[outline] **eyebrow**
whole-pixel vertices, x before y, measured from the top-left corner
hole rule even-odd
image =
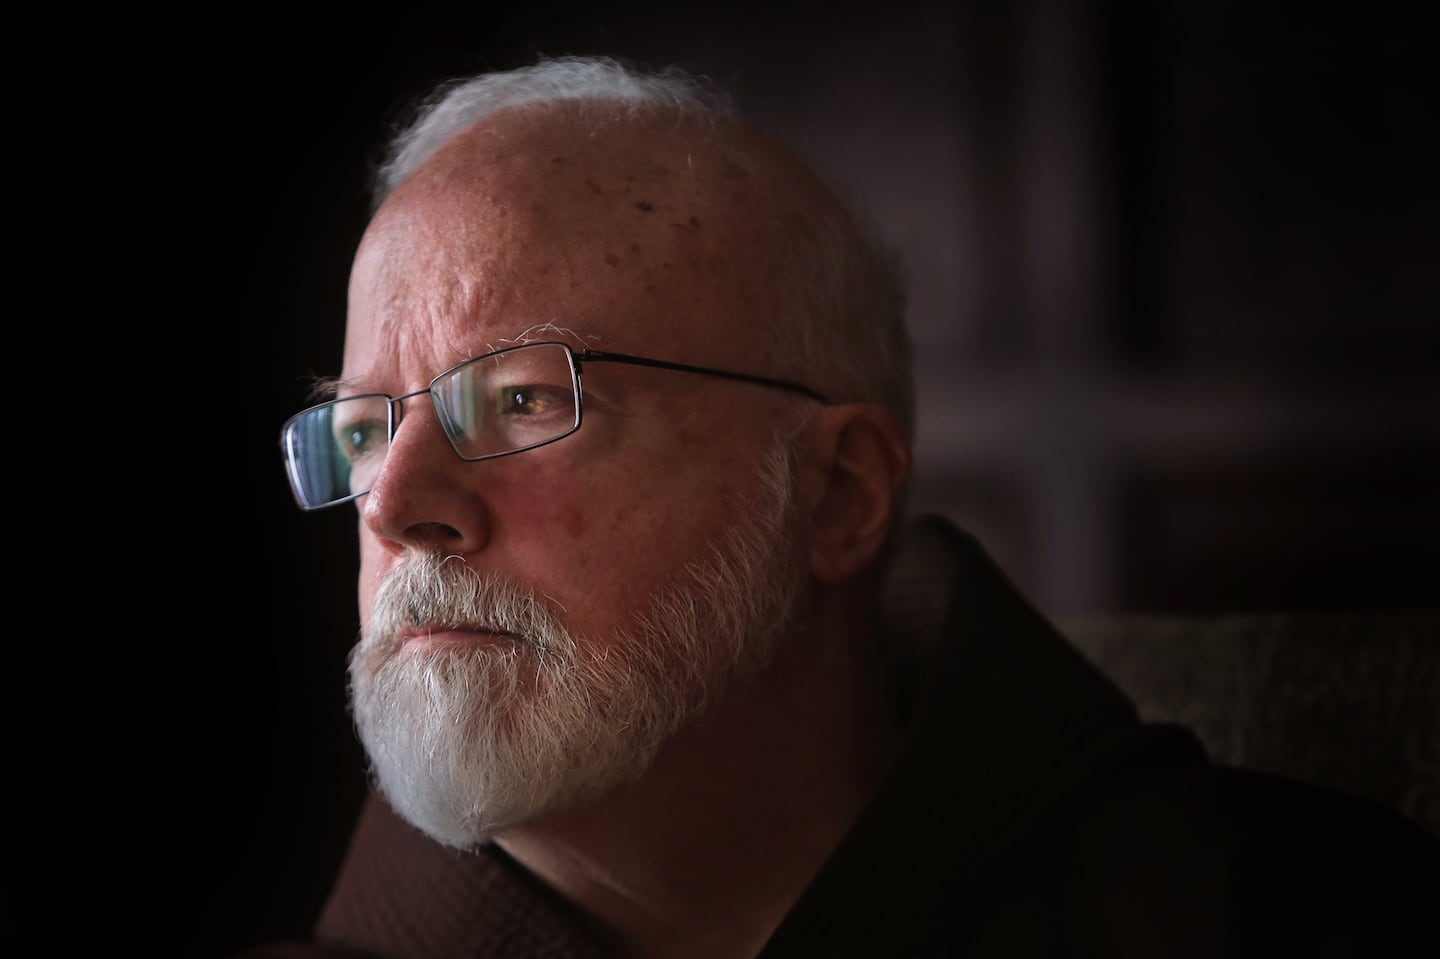
[[[386,390],[373,385],[370,381],[362,377],[320,376],[310,376],[309,402],[324,402],[338,398],[342,392],[357,395],[392,395]],[[551,342],[537,339],[531,334],[540,333],[563,334],[572,336],[580,340],[586,339],[573,331],[547,322],[533,325],[522,331],[514,338],[500,337],[499,344],[488,343],[478,352],[456,349],[456,358],[453,365],[458,365],[492,353],[537,342]],[[583,350],[579,347],[571,347],[577,355]]]
[[[342,389],[350,390],[358,393],[379,392],[375,390],[356,388],[362,386],[362,381],[334,376],[317,376],[312,378],[309,394],[313,401],[321,402],[336,398]]]

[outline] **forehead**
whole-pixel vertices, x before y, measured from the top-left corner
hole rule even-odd
[[[595,345],[689,358],[740,360],[743,345],[761,338],[762,313],[772,302],[765,249],[781,218],[775,170],[765,150],[741,134],[718,136],[702,128],[613,120],[599,125],[569,112],[507,112],[482,121],[443,146],[386,200],[364,236],[352,272],[345,363],[347,376],[391,363],[385,374],[423,377],[461,359],[517,340],[524,331],[547,326],[573,330]]]

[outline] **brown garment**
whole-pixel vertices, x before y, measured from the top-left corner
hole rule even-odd
[[[440,846],[398,818],[384,802],[372,796],[363,810],[355,839],[315,931],[318,941],[352,944],[378,956],[412,959],[453,959],[457,956],[531,959],[600,959],[604,954],[580,933],[567,909],[494,846],[467,853]]]

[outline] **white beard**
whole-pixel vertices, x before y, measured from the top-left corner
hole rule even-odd
[[[768,664],[781,637],[788,633],[807,567],[796,546],[789,442],[778,444],[761,473],[765,502],[738,508],[736,524],[656,595],[630,628],[618,628],[609,642],[593,643],[572,636],[546,602],[528,590],[495,577],[482,577],[457,558],[420,554],[388,575],[377,591],[368,628],[349,656],[352,713],[379,789],[399,815],[437,841],[460,849],[479,845],[499,830],[596,797],[646,772],[667,740],[713,705],[733,679]],[[512,634],[512,641],[472,647],[403,647],[402,632],[426,623]]]

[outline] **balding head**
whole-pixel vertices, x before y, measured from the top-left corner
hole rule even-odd
[[[727,98],[682,73],[641,74],[611,60],[568,58],[446,85],[422,104],[417,119],[395,138],[376,179],[376,203],[379,208],[423,169],[427,189],[481,197],[503,179],[512,187],[526,185],[533,224],[547,223],[546,236],[580,271],[619,267],[636,252],[667,253],[650,265],[707,277],[730,314],[728,324],[709,331],[690,329],[698,350],[711,349],[718,339],[731,344],[723,355],[769,374],[799,378],[838,400],[875,401],[892,409],[908,430],[913,428],[913,387],[902,288],[894,260],[859,214],[795,154],[743,124]]]

